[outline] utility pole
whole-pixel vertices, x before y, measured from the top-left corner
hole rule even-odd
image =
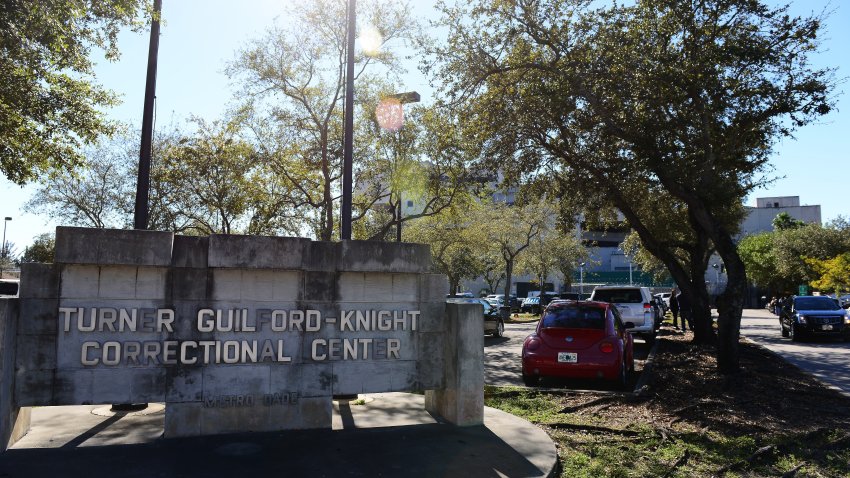
[[[356,0],[349,0],[347,12],[347,45],[346,80],[344,110],[344,146],[341,215],[340,236],[341,240],[351,240],[352,207],[352,183],[353,139],[354,81],[354,49],[356,25]]]
[[[134,229],[141,230],[148,230],[150,176],[152,149],[154,110],[160,29],[160,21],[162,0],[154,0],[154,8],[149,45],[149,51],[143,112],[141,139],[134,218]],[[112,411],[121,412],[128,412],[145,409],[148,405],[147,403],[122,403],[112,405]]]
[[[152,19],[144,103],[142,123],[141,142],[134,216],[134,229],[148,229],[150,174],[151,165],[154,109],[155,96],[160,28],[160,19],[162,0],[154,0],[154,18]]]

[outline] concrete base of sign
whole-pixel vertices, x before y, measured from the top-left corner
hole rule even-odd
[[[18,407],[14,399],[16,342],[17,328],[17,318],[19,311],[19,301],[15,299],[0,300],[0,355],[0,441],[4,450],[20,439],[30,429],[31,407]]]
[[[522,419],[492,408],[484,408],[483,426],[459,427],[442,424],[425,412],[423,395],[401,393],[362,395],[366,403],[361,405],[340,401],[333,405],[333,430],[295,430],[284,433],[254,433],[168,439],[162,439],[163,413],[104,417],[91,414],[95,406],[41,407],[34,411],[32,432],[0,457],[0,473],[12,476],[61,476],[67,478],[82,478],[118,476],[180,476],[186,478],[217,476],[315,476],[455,477],[504,476],[551,477],[557,465],[557,453],[553,442],[542,429]]]
[[[452,307],[458,304],[448,304],[446,321],[447,333],[447,341],[444,345],[445,384],[442,389],[425,391],[425,407],[431,413],[442,418],[450,423],[460,426],[470,426],[483,424],[484,395],[483,390],[484,381],[483,358],[483,326],[480,312],[473,307]]]

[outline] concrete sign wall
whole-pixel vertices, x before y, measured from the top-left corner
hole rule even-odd
[[[27,264],[23,266],[16,357],[15,394],[16,406],[104,403],[166,402],[166,436],[181,436],[232,432],[331,427],[331,395],[394,391],[426,390],[429,410],[461,425],[481,423],[483,416],[483,341],[480,314],[471,307],[445,307],[446,278],[430,272],[429,247],[417,244],[346,241],[339,243],[314,242],[306,239],[239,236],[184,237],[162,232],[57,228],[56,264]]]

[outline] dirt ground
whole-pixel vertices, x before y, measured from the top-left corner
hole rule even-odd
[[[562,477],[634,476],[693,477],[850,477],[850,399],[827,387],[768,351],[748,342],[740,342],[740,373],[725,377],[717,371],[714,347],[691,345],[692,334],[681,335],[664,326],[660,332],[649,385],[641,394],[546,391],[489,391],[494,404],[524,415],[547,430],[559,449]]]

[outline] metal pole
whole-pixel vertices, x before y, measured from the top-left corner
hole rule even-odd
[[[632,263],[629,259],[629,285],[632,286],[633,284],[632,264]]]
[[[354,48],[356,24],[356,0],[348,0],[347,17],[348,22],[347,31],[347,46],[346,79],[344,110],[344,147],[341,216],[340,236],[342,240],[351,240],[352,206],[352,177],[353,143],[354,83]]]
[[[396,238],[397,242],[401,242],[402,238],[402,202],[401,195],[399,195],[399,199],[397,215],[397,219]]]
[[[0,278],[4,277],[3,276],[3,266],[5,265],[5,261],[7,256],[6,237],[6,232],[7,222],[12,220],[12,217],[5,217],[4,219],[3,240],[2,245],[2,249],[0,249],[0,252],[2,252],[2,261],[0,261]]]
[[[584,300],[583,293],[583,268],[585,264],[586,263],[580,263],[580,300]]]
[[[134,229],[148,229],[150,174],[152,150],[153,122],[157,67],[160,26],[160,16],[162,0],[154,0],[154,17],[152,21],[150,40],[142,125],[140,153],[134,216]]]

